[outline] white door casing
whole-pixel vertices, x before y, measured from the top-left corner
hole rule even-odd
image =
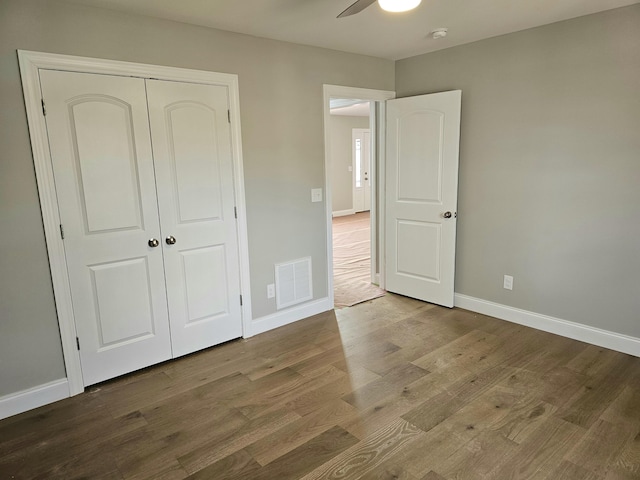
[[[242,336],[239,267],[236,225],[230,123],[228,119],[228,92],[225,86],[204,85],[153,80],[147,80],[147,91],[162,233],[173,356],[176,357]]]
[[[171,358],[171,347],[165,294],[162,249],[148,245],[150,239],[160,239],[155,180],[143,79],[43,70],[40,74],[43,94],[47,107],[46,119],[61,222],[64,228],[65,250],[78,337],[82,340],[81,356],[84,385],[90,385]]]
[[[387,102],[386,206],[385,224],[386,290],[448,307],[454,306],[454,288],[456,224],[461,95],[461,90],[391,100]]]
[[[356,212],[369,211],[371,207],[371,137],[369,129],[363,129],[357,128],[352,130],[352,165],[353,175],[352,179],[353,199],[353,210]]]

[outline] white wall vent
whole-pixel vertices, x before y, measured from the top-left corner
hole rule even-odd
[[[312,280],[312,270],[311,257],[307,257],[300,259],[275,265],[276,306],[278,310],[284,308],[313,299]]]

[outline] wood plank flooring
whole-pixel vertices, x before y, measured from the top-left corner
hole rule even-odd
[[[384,297],[335,312],[330,312],[245,340],[239,340],[92,387],[81,395],[0,421],[0,479],[237,479],[492,480],[515,479],[556,480],[640,480],[640,359],[459,309],[448,309],[390,294]]]
[[[366,211],[350,215],[334,217],[332,221],[333,256],[334,303],[335,309],[350,306],[385,295],[385,291],[371,283],[371,245],[370,212]]]

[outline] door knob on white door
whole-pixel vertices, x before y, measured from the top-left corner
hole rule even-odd
[[[174,245],[176,242],[176,238],[172,236],[168,236],[165,241],[169,245]]]
[[[450,218],[452,217],[452,213],[449,211],[445,212],[443,214],[444,219],[445,218]]]
[[[148,245],[153,248],[157,247],[159,245],[159,241],[157,239],[153,238],[148,241]]]

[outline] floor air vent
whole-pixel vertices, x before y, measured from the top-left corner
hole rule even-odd
[[[281,309],[313,299],[312,284],[311,256],[289,262],[277,264],[275,266],[276,301],[277,309]]]

